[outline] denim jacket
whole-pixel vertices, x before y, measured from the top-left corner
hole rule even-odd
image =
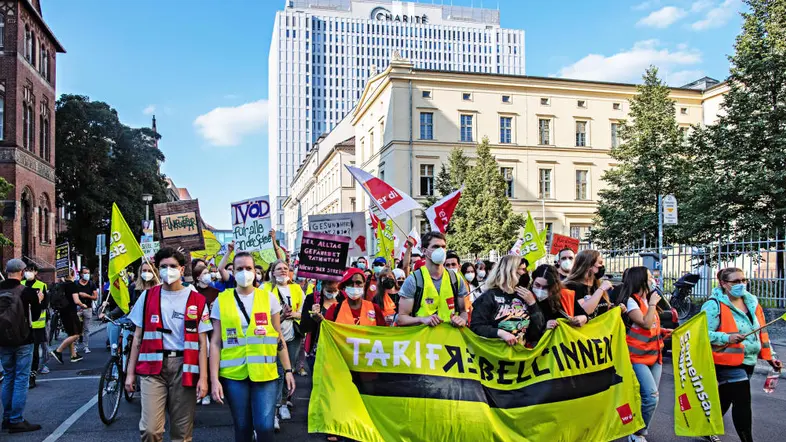
[[[717,287],[713,289],[712,296],[703,305],[701,310],[706,312],[710,339],[712,345],[726,345],[729,341],[729,334],[717,331],[720,325],[720,309],[718,301],[730,307],[732,314],[740,334],[747,334],[760,327],[760,325],[755,314],[758,304],[757,297],[746,291],[743,297],[744,302],[750,314],[750,317],[745,313],[735,307],[731,302],[728,296],[721,289]],[[744,349],[744,365],[755,365],[761,348],[761,343],[759,339],[758,332],[749,336],[743,341]]]

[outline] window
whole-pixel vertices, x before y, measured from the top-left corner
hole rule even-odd
[[[422,98],[426,98],[429,99],[433,96],[431,96],[431,91],[422,91]]]
[[[539,145],[550,145],[550,119],[539,119]]]
[[[370,131],[369,136],[369,152],[372,156],[374,152],[374,131]]]
[[[512,117],[506,117],[502,116],[504,117],[500,117],[500,143],[504,144],[508,144],[512,142]]]
[[[552,169],[539,169],[539,198],[541,199],[552,198]]]
[[[31,149],[32,115],[32,108],[24,103],[23,108],[23,145],[26,149],[30,150]]]
[[[419,232],[421,235],[426,233],[427,232],[431,231],[431,226],[429,220],[426,218],[420,218],[419,223]]]
[[[433,112],[420,112],[420,139],[425,140],[433,140]]]
[[[588,200],[588,170],[576,170],[576,200]]]
[[[25,26],[25,34],[24,55],[26,60],[30,61],[31,59],[31,52],[32,36],[31,31],[30,31],[28,26]]]
[[[0,140],[5,138],[4,137],[4,95],[0,95]]]
[[[681,107],[680,110],[680,114],[683,115],[687,115],[688,113],[688,108],[684,107]]]
[[[540,100],[540,104],[543,106],[549,106],[550,104],[550,99],[548,98],[541,98]]]
[[[619,147],[619,132],[620,124],[615,122],[616,123],[611,123],[611,148],[615,148]]]
[[[4,41],[5,23],[5,19],[4,15],[0,14],[0,48],[4,48]]]
[[[461,115],[460,119],[461,121],[461,132],[460,136],[462,142],[473,142],[473,115]]]
[[[591,230],[591,226],[586,225],[582,225],[570,224],[570,235],[571,237],[579,239],[583,241],[586,240],[587,236]]]
[[[621,110],[621,103],[618,103],[616,102],[612,104],[613,110]]]
[[[465,101],[470,101],[472,97],[471,94],[472,93],[463,93],[462,95],[462,99]]]
[[[511,101],[510,96],[508,95],[502,95],[502,102],[505,103],[510,103]]]
[[[581,147],[586,146],[586,141],[587,121],[576,121],[576,146]]]
[[[420,164],[420,196],[433,196],[434,174],[434,166],[430,164]]]
[[[587,108],[587,104],[586,100],[578,100],[577,103],[577,107],[582,108]]]
[[[502,167],[500,170],[503,177],[506,183],[505,192],[505,196],[509,198],[513,198],[513,188],[514,183],[513,176],[513,168],[509,167]]]

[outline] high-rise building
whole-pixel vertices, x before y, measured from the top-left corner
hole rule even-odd
[[[359,99],[367,79],[386,68],[394,52],[412,61],[417,68],[429,70],[521,75],[525,74],[524,31],[500,28],[499,10],[384,0],[286,0],[284,11],[277,11],[269,56],[269,187],[274,224],[279,231],[283,231],[284,219],[283,204],[289,192],[289,185],[309,149],[321,134],[329,132],[350,110]]]

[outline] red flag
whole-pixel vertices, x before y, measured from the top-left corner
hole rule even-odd
[[[432,230],[440,232],[444,234],[446,232],[448,224],[458,204],[463,186],[460,189],[444,197],[425,211],[426,215],[430,222]]]
[[[413,198],[396,188],[360,169],[352,166],[346,165],[347,170],[351,173],[371,198],[383,214],[388,218],[394,218],[406,212],[416,209],[421,209],[421,207]]]

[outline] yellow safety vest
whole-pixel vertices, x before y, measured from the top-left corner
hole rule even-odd
[[[302,289],[299,284],[293,284],[288,285],[290,293],[291,300],[291,308],[293,312],[300,312],[304,301],[304,294]],[[272,293],[280,300],[282,299],[278,291],[277,286],[273,286]],[[295,319],[293,318],[296,323],[300,324],[300,319]]]
[[[220,354],[220,376],[231,380],[244,380],[248,378],[255,382],[264,382],[278,379],[277,360],[278,333],[273,326],[270,309],[269,292],[256,288],[254,294],[254,299],[252,311],[248,312],[250,321],[246,330],[242,329],[240,313],[233,289],[228,289],[220,293],[218,297],[221,325],[222,348]]]
[[[309,283],[307,286],[306,295],[310,295],[313,294],[315,286],[314,284]]]
[[[430,274],[425,265],[418,270],[422,272],[422,274],[424,284],[421,305],[415,316],[418,317],[426,317],[437,313],[441,320],[449,323],[454,307],[454,296],[451,284],[450,276],[447,272],[450,270],[444,270],[439,293],[437,291]]]
[[[34,329],[44,329],[46,326],[46,310],[42,308],[41,312],[40,317],[36,320],[32,322],[31,327]],[[47,290],[47,285],[41,281],[36,279],[33,283],[31,287],[34,289],[38,289],[42,291],[42,292]],[[26,285],[27,280],[23,280],[21,284]]]

